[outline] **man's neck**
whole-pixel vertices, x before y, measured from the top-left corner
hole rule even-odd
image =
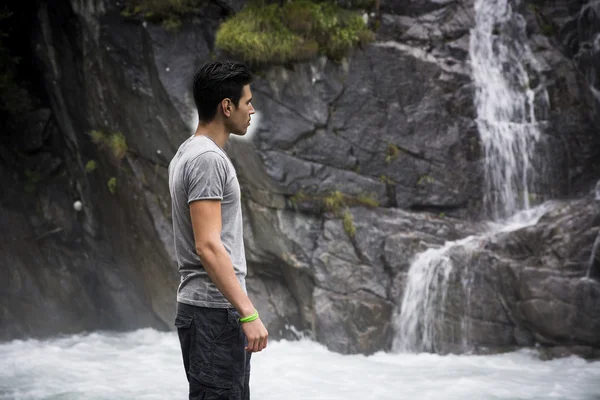
[[[211,122],[212,123],[205,124],[199,123],[196,131],[194,135],[197,136],[207,136],[221,148],[223,149],[229,138],[230,134],[226,129],[224,125]]]

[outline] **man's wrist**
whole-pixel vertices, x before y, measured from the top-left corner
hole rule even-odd
[[[258,312],[256,310],[252,313],[254,314],[248,315],[250,316],[240,318],[239,321],[242,323],[246,323],[254,321],[259,318]]]
[[[242,309],[238,310],[242,318],[247,317],[253,314],[256,310],[251,304],[249,307],[245,307]]]

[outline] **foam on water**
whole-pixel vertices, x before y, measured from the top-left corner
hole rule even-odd
[[[254,356],[252,364],[251,390],[253,399],[268,400],[304,400],[308,399],[349,400],[457,399],[466,400],[517,399],[521,400],[540,399],[591,400],[600,398],[600,362],[590,362],[574,357],[542,362],[528,351],[488,356],[377,353],[369,357],[357,355],[347,356],[330,352],[322,346],[308,340],[272,342],[265,351]],[[117,400],[185,399],[187,395],[187,388],[176,334],[146,329],[124,334],[96,333],[44,341],[32,340],[0,344],[0,400],[24,400],[58,399]]]

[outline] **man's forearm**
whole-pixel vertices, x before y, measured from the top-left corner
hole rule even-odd
[[[198,252],[201,258],[204,267],[209,277],[219,290],[232,305],[237,309],[241,316],[246,316],[252,314],[255,310],[251,301],[242,288],[235,274],[231,260],[223,245],[220,243],[208,247]]]

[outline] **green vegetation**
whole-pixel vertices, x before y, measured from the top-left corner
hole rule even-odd
[[[165,29],[172,31],[178,30],[182,24],[181,19],[186,15],[200,12],[204,6],[210,2],[209,0],[126,0],[127,6],[121,13],[124,16],[129,17],[139,15],[152,22],[161,23]]]
[[[435,181],[436,180],[432,177],[426,174],[422,176],[418,179],[417,185],[421,186],[430,183],[434,183]]]
[[[117,185],[117,181],[116,177],[111,177],[107,182],[107,187],[109,191],[112,195],[115,195],[116,193]]]
[[[347,195],[339,191],[335,191],[322,198],[322,202],[326,210],[332,212],[336,215],[339,215],[341,209],[354,205],[360,205],[371,208],[375,208],[379,206],[379,203],[374,195],[361,194],[354,196]]]
[[[390,164],[392,160],[396,159],[398,156],[400,151],[398,147],[394,144],[390,143],[387,147],[385,161],[388,164]]]
[[[373,195],[359,194],[357,198],[356,199],[357,203],[364,206],[372,208],[375,208],[379,206],[379,203],[377,199]]]
[[[85,168],[85,172],[89,174],[89,173],[93,173],[96,169],[97,168],[97,164],[95,160],[90,160],[86,163]]]
[[[128,149],[127,144],[125,138],[122,133],[118,132],[114,133],[110,136],[109,146],[113,154],[116,158],[120,160],[125,157]]]
[[[300,191],[290,198],[291,204],[296,205],[302,202],[315,202],[323,210],[331,212],[338,216],[340,215],[340,211],[348,206],[359,205],[371,208],[379,207],[379,203],[375,195],[367,194],[360,194],[357,196],[346,195],[340,191],[333,191],[326,195],[310,195]]]
[[[98,144],[104,144],[107,142],[106,135],[102,132],[97,130],[93,130],[89,133],[93,143]]]
[[[350,238],[354,238],[354,237],[356,233],[356,227],[355,227],[352,215],[349,210],[345,210],[343,217],[343,223],[344,229],[346,233]]]
[[[103,147],[109,148],[112,154],[116,159],[121,160],[127,155],[128,148],[125,137],[122,133],[116,132],[109,134],[96,130],[94,130],[89,133],[93,143]]]
[[[380,177],[380,181],[387,185],[396,185],[396,182],[391,178],[385,175],[381,175]]]
[[[218,30],[216,37],[216,46],[250,64],[279,64],[310,59],[320,54],[324,54],[336,61],[340,61],[352,48],[368,43],[374,39],[374,34],[368,28],[360,14],[355,11],[344,9],[331,2],[318,2],[306,0],[286,1],[282,6],[278,4],[268,4],[264,1],[252,1],[241,11],[223,23]]]
[[[339,191],[334,191],[323,199],[323,202],[326,210],[330,211],[337,215],[340,209],[346,205],[345,201],[345,197],[343,193]]]
[[[332,213],[337,217],[342,219],[345,232],[352,238],[356,232],[352,215],[348,208],[353,205],[360,205],[371,208],[379,207],[379,203],[374,195],[361,194],[354,196],[347,195],[339,191],[334,191],[326,195],[308,195],[303,192],[299,192],[289,199],[295,206],[299,202],[307,201],[316,202],[321,209]]]
[[[217,32],[216,43],[217,47],[239,57],[250,64],[278,64],[311,59],[319,54],[324,54],[337,61],[341,60],[351,49],[374,40],[374,33],[368,29],[362,17],[355,9],[371,10],[376,7],[376,0],[355,0],[342,2],[344,8],[331,1],[321,0],[287,0],[283,1],[251,0],[241,11],[224,22]],[[140,16],[153,23],[160,23],[167,30],[176,31],[181,27],[183,18],[187,15],[198,14],[211,0],[126,0],[126,6],[120,14],[127,17]]]
[[[291,196],[289,200],[290,200],[291,203],[295,208],[299,203],[309,200],[309,196],[304,193],[303,191],[300,191],[295,194],[296,195]]]

